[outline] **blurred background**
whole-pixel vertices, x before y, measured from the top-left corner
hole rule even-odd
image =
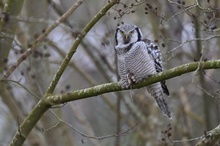
[[[47,111],[32,131],[24,145],[29,146],[102,146],[151,146],[164,145],[187,146],[195,145],[198,141],[183,142],[183,141],[201,136],[206,132],[218,126],[220,121],[219,107],[220,103],[220,70],[201,70],[197,72],[189,73],[167,80],[167,84],[171,95],[165,99],[169,105],[173,115],[172,121],[164,116],[154,100],[147,92],[145,88],[110,93],[86,99],[70,102]],[[162,1],[146,0],[121,0],[119,4],[114,5],[106,14],[91,30],[82,41],[62,77],[54,93],[61,94],[106,83],[118,81],[116,62],[116,56],[114,48],[115,43],[114,34],[118,25],[125,23],[136,24],[141,30],[146,38],[156,42],[160,47],[163,54],[164,68],[169,69],[189,62],[219,59],[220,55],[220,26],[220,2],[211,0],[204,1],[190,0],[166,0]],[[37,50],[24,61],[8,79],[13,80],[0,90],[0,146],[4,146],[9,144],[19,125],[43,95],[66,54],[74,42],[76,37],[101,8],[109,1],[106,0],[84,0],[81,6],[63,23],[54,29],[44,41],[37,46]],[[49,26],[72,6],[77,1],[73,0],[40,0],[36,1],[26,0],[19,15],[8,15],[6,25],[17,25],[15,37],[1,34],[0,49],[5,50],[10,49],[9,55],[1,59],[5,62],[4,71],[16,62],[18,58],[36,39]],[[3,49],[4,39],[9,39],[13,42],[11,47]],[[110,138],[104,138],[107,135],[115,134],[125,132],[120,136],[114,136]],[[0,10],[2,11],[6,0],[2,0],[0,4]],[[105,139],[97,140],[99,136]]]

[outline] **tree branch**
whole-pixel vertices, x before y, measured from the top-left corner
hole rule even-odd
[[[220,125],[217,126],[217,127],[210,131],[206,133],[205,134],[203,137],[204,138],[195,145],[197,146],[201,146],[214,145],[220,138]]]
[[[106,84],[98,85],[90,88],[79,90],[73,91],[73,92],[60,95],[51,95],[43,97],[34,108],[32,111],[20,126],[18,131],[16,133],[11,144],[11,146],[13,146],[22,145],[25,140],[32,129],[39,120],[43,114],[45,112],[53,105],[55,105],[71,101],[87,98],[105,93],[122,90],[122,89],[118,83],[108,83]],[[136,88],[140,88],[147,85],[164,80],[176,77],[189,72],[196,71],[204,69],[215,69],[220,68],[220,60],[213,60],[209,61],[195,62],[182,65],[174,68],[152,76],[135,85],[134,84],[134,89]],[[127,90],[129,89],[125,89],[123,90]]]
[[[75,53],[78,46],[84,37],[93,26],[97,23],[99,19],[101,19],[112,6],[117,3],[117,0],[113,0],[109,2],[97,13],[97,15],[93,17],[93,18],[85,27],[82,32],[76,39],[74,43],[70,49],[68,53],[64,59],[61,65],[55,75],[48,88],[47,92],[46,92],[44,97],[41,98],[41,99],[33,109],[31,112],[18,128],[17,132],[16,133],[11,142],[10,146],[18,146],[22,145],[33,128],[40,119],[45,112],[52,106],[46,102],[45,101],[46,97],[50,94],[52,94],[57,84],[73,55]],[[12,74],[11,73],[9,70],[8,75]]]
[[[67,54],[59,68],[54,77],[52,81],[49,86],[46,94],[50,94],[53,93],[54,90],[62,75],[66,68],[72,57],[75,53],[78,47],[82,40],[92,27],[102,18],[111,7],[117,3],[117,1],[115,0],[111,0],[113,1],[109,1],[93,18],[85,27],[82,31],[81,34],[78,35],[75,41],[70,49]]]
[[[156,75],[154,75],[142,81],[142,82],[135,85],[134,85],[133,89],[139,88],[155,83],[160,81],[165,80],[176,77],[189,72],[205,69],[213,69],[220,68],[220,60],[210,60],[212,61],[203,62],[205,61],[199,62],[195,62],[182,65],[163,72]],[[47,101],[50,105],[54,105],[63,103],[76,100],[87,98],[105,93],[116,91],[121,91],[122,89],[118,83],[108,83],[106,84],[98,85],[93,87],[79,90],[73,91],[74,92],[58,95],[53,95],[46,97],[46,103]],[[124,90],[128,90],[130,89],[126,89]]]
[[[35,51],[37,47],[49,34],[52,30],[53,30],[68,17],[82,4],[83,0],[78,0],[70,9],[54,22],[54,24],[53,24],[48,28],[47,28],[45,32],[40,35],[27,51],[22,54],[18,59],[16,64],[11,66],[5,73],[4,76],[4,78],[8,78],[17,67],[30,55]]]

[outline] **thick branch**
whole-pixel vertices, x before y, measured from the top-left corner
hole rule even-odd
[[[122,90],[122,89],[118,83],[106,83],[108,84],[104,84],[85,89],[74,91],[75,92],[59,95],[54,95],[46,97],[43,97],[34,108],[27,118],[25,120],[20,126],[10,146],[17,145],[15,146],[20,145],[24,142],[31,130],[32,129],[43,114],[45,112],[53,105],[64,103],[70,101],[77,100],[90,97],[99,95],[105,93]],[[201,62],[196,62],[185,64],[163,72],[159,74],[155,75],[144,80],[140,83],[134,86],[134,88],[138,88],[164,80],[176,77],[177,76],[200,69],[215,69],[220,68],[220,60],[211,60],[213,61]],[[124,89],[127,90],[129,89]]]
[[[140,83],[135,85],[133,89],[138,88],[142,88],[140,87],[146,86],[150,84],[164,80],[165,80],[179,76],[186,73],[194,71],[198,69],[213,69],[220,68],[220,60],[211,60],[213,61],[201,62],[195,62],[182,65],[169,70],[163,72],[148,78],[144,80]],[[60,95],[54,95],[46,97],[46,103],[47,101],[50,105],[54,105],[63,103],[71,101],[76,100],[87,98],[105,93],[116,91],[121,91],[122,89],[118,83],[109,83],[105,84],[99,85],[93,87],[79,90],[73,91],[73,92]],[[124,90],[129,90],[127,89],[126,89]]]
[[[113,0],[112,1],[105,5],[93,18],[85,27],[82,31],[81,33],[76,39],[74,43],[68,52],[62,63],[59,68],[54,77],[51,83],[50,84],[46,94],[50,94],[53,93],[54,90],[62,75],[66,68],[72,57],[75,53],[77,49],[77,48],[82,40],[92,27],[102,18],[111,7],[117,3],[117,1]]]
[[[117,3],[117,1],[115,0],[111,0],[113,1],[107,3],[98,13],[85,27],[82,32],[76,39],[76,40],[68,53],[65,58],[63,62],[59,68],[53,79],[48,88],[47,92],[43,98],[41,98],[41,99],[28,116],[19,127],[15,135],[12,140],[10,145],[13,146],[15,146],[22,145],[33,128],[42,116],[51,106],[46,102],[45,101],[46,97],[49,94],[53,93],[54,90],[57,84],[73,55],[75,53],[78,46],[86,34],[98,21],[98,20],[102,18],[105,14],[113,5]],[[8,72],[9,73],[8,75],[12,74]]]
[[[50,105],[46,104],[43,100],[40,100],[36,106],[34,108],[31,113],[32,114],[29,114],[27,118],[23,121],[21,125],[19,126],[17,131],[11,142],[10,146],[21,146],[27,138],[27,136],[28,136],[30,132],[39,120],[44,113],[50,108]]]

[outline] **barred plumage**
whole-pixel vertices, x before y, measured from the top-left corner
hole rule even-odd
[[[158,73],[163,71],[162,60],[162,55],[158,46],[156,46],[158,45],[149,40],[145,39],[143,41],[145,42],[147,46],[148,52],[153,57],[155,65],[156,71]],[[169,96],[169,91],[166,85],[165,81],[161,81],[160,83],[164,93]]]
[[[118,27],[115,34],[116,40],[116,45],[115,49],[117,53],[118,63],[118,70],[120,78],[120,85],[124,88],[128,88],[132,82],[137,83],[151,75],[155,74],[159,72],[163,71],[162,60],[161,53],[158,46],[154,43],[146,39],[142,39],[142,34],[139,28],[133,25],[126,24]],[[153,84],[148,86],[147,87],[148,92],[154,97],[158,104],[160,108],[164,113],[167,117],[171,118],[171,114],[168,106],[165,101],[163,92],[169,96],[169,92],[166,86],[165,81],[161,81],[163,82]]]

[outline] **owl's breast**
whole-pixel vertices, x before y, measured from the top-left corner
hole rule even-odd
[[[130,72],[134,75],[137,80],[140,80],[148,76],[156,73],[156,72],[153,59],[151,57],[148,53],[148,51],[146,47],[145,43],[140,41],[141,42],[136,42],[129,51],[125,54],[125,58],[126,66],[129,72]]]

